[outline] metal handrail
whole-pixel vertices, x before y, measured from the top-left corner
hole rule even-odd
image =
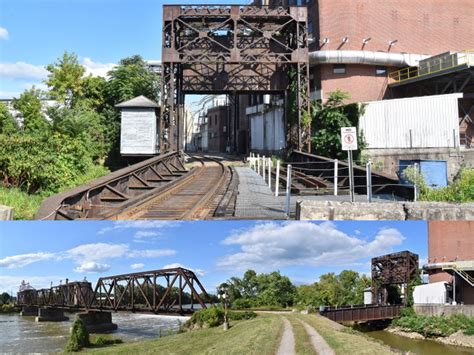
[[[399,83],[437,73],[442,72],[462,66],[468,65],[469,66],[474,66],[474,50],[467,50],[453,53],[446,58],[439,58],[434,64],[429,61],[431,58],[427,58],[427,66],[419,67],[408,67],[389,73],[389,78],[393,81],[391,82]]]

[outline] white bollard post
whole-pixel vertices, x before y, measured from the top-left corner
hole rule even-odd
[[[372,164],[370,159],[369,159],[366,165],[366,186],[367,198],[368,202],[372,202],[372,173],[371,175],[372,169]]]
[[[272,162],[271,158],[268,158],[268,186],[270,189],[271,191],[271,174]]]
[[[334,196],[337,196],[338,194],[338,159],[335,159],[334,162]]]
[[[280,160],[277,160],[276,169],[275,189],[275,196],[278,197],[279,193],[279,184],[280,166]]]
[[[263,156],[262,161],[262,176],[265,183],[266,164],[266,160],[265,156]]]
[[[291,188],[291,179],[292,173],[291,175],[292,167],[293,166],[289,165],[287,167],[287,177],[286,192],[286,196],[285,211],[288,216],[290,215],[290,206]]]
[[[414,165],[415,169],[414,176],[414,202],[417,202],[418,198],[418,188],[417,184],[418,176],[418,163],[415,163]]]
[[[256,169],[257,174],[260,174],[260,157],[258,153],[257,156],[257,171]]]

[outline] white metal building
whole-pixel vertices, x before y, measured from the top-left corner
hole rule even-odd
[[[250,149],[256,151],[280,151],[286,147],[284,121],[284,109],[282,105],[272,106],[270,109],[266,103],[246,108],[246,113],[249,117],[251,138]]]
[[[458,148],[460,143],[459,132],[459,105],[458,100],[463,94],[448,94],[444,95],[429,96],[369,102],[366,103],[365,112],[359,123],[359,130],[362,130],[369,149],[438,148]]]

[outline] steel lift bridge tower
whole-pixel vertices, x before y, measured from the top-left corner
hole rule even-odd
[[[289,98],[296,101],[297,117],[292,117],[292,127],[288,131],[291,144],[295,147],[301,149],[302,142],[301,121],[302,110],[309,110],[309,78],[307,28],[307,7],[219,5],[163,5],[162,73],[161,102],[160,151],[177,150],[182,146],[181,138],[184,122],[184,94],[228,94],[232,103],[234,146],[236,140],[238,101],[238,94],[284,94],[287,102]]]

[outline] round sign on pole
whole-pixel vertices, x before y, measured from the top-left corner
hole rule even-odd
[[[341,136],[342,150],[348,151],[351,150],[357,150],[358,148],[357,136],[356,127],[342,127],[341,130]]]

